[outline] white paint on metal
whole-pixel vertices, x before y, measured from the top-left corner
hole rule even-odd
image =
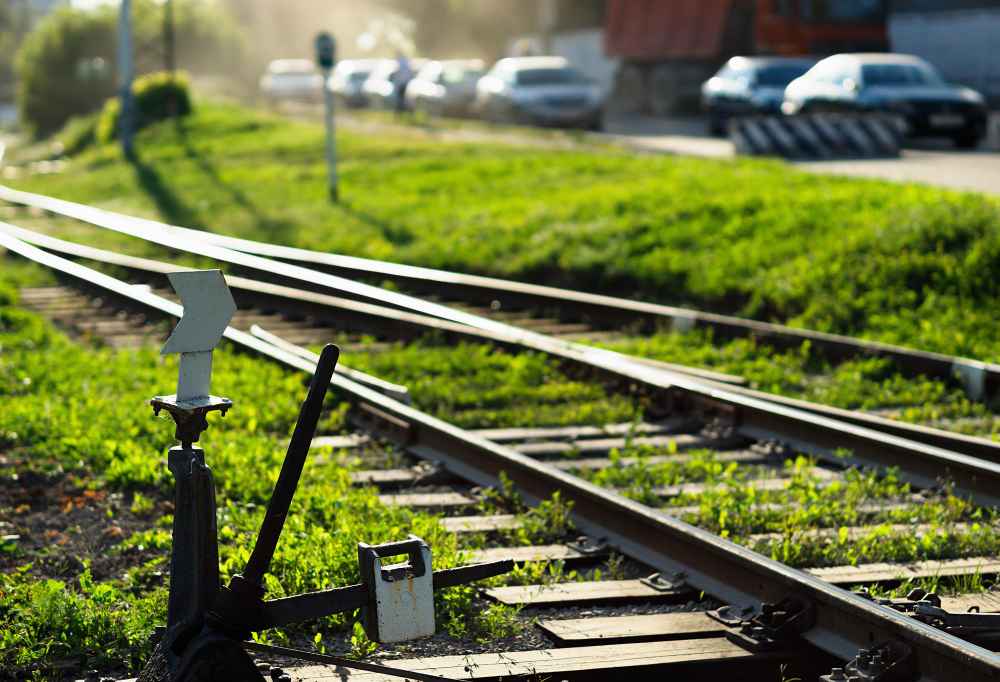
[[[784,152],[786,155],[794,157],[801,155],[801,151],[797,141],[784,125],[784,120],[779,121],[776,117],[764,117],[761,122],[763,127],[767,130],[771,137]]]
[[[985,398],[986,388],[986,364],[981,362],[967,359],[960,359],[953,363],[953,371],[962,383],[970,400],[977,402],[981,401]]]
[[[213,350],[221,339],[223,333],[236,310],[236,305],[220,269],[169,273],[168,279],[181,300],[184,310],[182,319],[175,328],[162,349],[161,354],[202,352]]]
[[[857,120],[851,117],[841,117],[838,121],[841,129],[854,146],[865,156],[873,156],[877,153],[877,149],[862,127],[858,124]]]
[[[891,131],[889,122],[885,119],[879,116],[870,116],[866,121],[868,130],[875,142],[888,154],[899,154],[899,142],[897,138]]]
[[[212,352],[221,339],[236,309],[236,304],[220,270],[169,272],[168,279],[181,300],[183,307],[183,315],[162,349],[161,354],[181,353],[176,396],[179,402],[208,397],[212,365]]]
[[[181,353],[176,397],[178,401],[187,401],[208,396],[212,365],[212,351]]]
[[[756,120],[748,119],[743,122],[743,131],[754,146],[758,155],[769,155],[775,152],[774,146],[770,139],[763,131]]]
[[[816,153],[816,155],[822,158],[828,158],[833,155],[828,146],[810,125],[809,121],[800,117],[789,117],[786,123],[798,138],[805,141]]]
[[[848,146],[843,135],[827,116],[822,114],[816,114],[811,117],[811,121],[816,128],[826,139],[828,143],[839,149]]]
[[[433,635],[435,630],[432,559],[430,548],[422,543],[421,552],[425,568],[423,576],[411,576],[398,580],[388,581],[383,579],[381,562],[378,558],[374,558],[373,574],[379,636],[379,641],[387,643],[400,642]],[[401,567],[397,565],[384,567],[389,570]]]
[[[676,315],[671,318],[671,331],[678,333],[685,333],[695,328],[696,320],[694,316]]]

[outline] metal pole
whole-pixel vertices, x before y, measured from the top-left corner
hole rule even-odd
[[[133,112],[134,108],[132,93],[133,70],[132,49],[131,0],[121,0],[119,19],[119,44],[118,49],[119,87],[120,105],[119,130],[123,153],[128,158],[132,158],[134,154],[133,140],[134,130]]]
[[[165,0],[164,5],[163,29],[164,39],[164,70],[172,76],[175,69],[175,42],[174,19],[173,0]]]
[[[175,62],[175,40],[174,21],[173,0],[165,0],[163,10],[164,71],[174,80]],[[166,105],[168,117],[173,118],[177,117],[177,104],[174,89],[169,89]]]
[[[336,160],[334,111],[334,96],[327,84],[332,69],[323,69],[323,87],[325,107],[326,151],[326,155],[328,170],[328,176],[329,194],[332,201],[337,202],[339,198],[338,179]]]

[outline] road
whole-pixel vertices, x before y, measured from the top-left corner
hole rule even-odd
[[[991,136],[984,148],[973,151],[957,151],[947,141],[931,140],[909,143],[899,159],[849,160],[818,162],[790,162],[796,166],[812,172],[876,178],[901,182],[913,182],[1000,195],[1000,117],[994,115]],[[718,158],[728,158],[734,156],[733,145],[727,140],[708,136],[702,120],[697,118],[662,119],[638,116],[618,116],[607,121],[607,137],[638,151],[681,154]]]

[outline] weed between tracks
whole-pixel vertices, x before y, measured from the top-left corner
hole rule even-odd
[[[627,496],[650,505],[679,510],[680,517],[794,567],[814,567],[996,555],[1000,550],[997,510],[977,507],[943,490],[917,496],[892,468],[878,473],[847,469],[839,481],[818,475],[813,460],[801,456],[785,461],[780,471],[760,466],[719,461],[717,452],[707,450],[687,452],[683,461],[650,463],[647,459],[670,451],[642,446],[612,452],[613,467],[581,474],[597,483],[618,488]],[[695,482],[709,485],[698,494],[682,493],[665,499],[662,487]],[[768,474],[784,477],[788,485],[782,490],[759,490],[753,483]]]
[[[969,400],[958,383],[922,377],[908,377],[900,374],[891,360],[883,358],[859,358],[833,364],[816,354],[807,341],[799,349],[780,351],[754,339],[716,340],[710,331],[695,330],[684,333],[663,332],[601,345],[620,352],[679,364],[706,368],[743,377],[753,389],[847,409],[877,411],[893,418],[988,437],[995,437],[1000,427],[995,420],[992,407]]]
[[[162,457],[174,430],[168,421],[151,419],[145,399],[172,386],[176,370],[152,349],[125,352],[79,347],[12,304],[13,294],[3,290],[0,299],[0,438],[4,490],[22,494],[6,522],[23,537],[2,543],[1,664],[16,666],[84,657],[99,665],[133,667],[145,656],[149,631],[164,618],[166,554],[169,543],[171,483]],[[841,482],[815,476],[813,461],[800,457],[784,463],[787,491],[761,491],[751,483],[767,472],[762,466],[721,461],[714,451],[631,445],[612,453],[613,467],[584,475],[645,503],[685,509],[682,518],[797,567],[987,555],[999,552],[995,516],[941,491],[913,502],[913,492],[890,472],[880,475],[848,470]],[[568,379],[542,356],[529,353],[514,356],[471,343],[450,351],[427,343],[347,355],[349,365],[409,385],[418,407],[468,427],[597,424],[639,418],[631,401],[605,395],[601,387]],[[334,457],[308,468],[267,589],[275,596],[355,581],[355,540],[377,542],[415,532],[434,544],[436,566],[455,565],[464,550],[483,546],[499,538],[472,534],[458,538],[443,533],[433,516],[380,506],[373,491],[350,487],[347,475],[352,458]],[[304,378],[223,347],[216,365],[215,390],[236,399],[235,410],[205,433],[204,445],[218,479],[223,573],[238,570],[244,562],[303,393]],[[656,336],[650,343],[669,350],[679,347],[722,370],[739,372],[759,386],[789,393],[809,389],[814,363],[807,352],[776,354],[764,349],[762,361],[746,341],[720,345],[690,336]],[[514,609],[477,602],[474,588],[457,588],[443,597],[438,616],[442,629],[457,637],[503,638],[525,627]],[[558,542],[570,534],[567,505],[558,498],[528,512],[509,487],[487,498],[483,512],[522,512],[523,527],[499,535],[506,545]],[[893,385],[917,395],[927,389],[937,401],[965,401],[933,383],[903,380],[866,360],[846,401],[880,401]],[[363,654],[372,648],[349,619],[332,618],[320,625],[320,643],[302,629],[273,634],[272,639],[322,647],[345,636],[353,653]],[[560,565],[529,564],[493,583],[534,584],[601,577],[601,571],[581,572]],[[44,526],[23,525],[40,498],[64,519]],[[322,428],[329,433],[343,428],[344,405],[332,399]],[[709,484],[704,492],[663,498],[657,488],[687,483]],[[38,282],[33,268],[4,268],[6,279]],[[921,532],[902,532],[895,524],[924,524]]]
[[[185,128],[153,127],[139,137],[140,161],[129,167],[110,146],[74,159],[69,174],[19,180],[19,187],[172,222],[293,245],[506,276],[680,302],[986,359],[999,357],[995,321],[988,317],[1000,294],[991,284],[1000,256],[996,206],[991,200],[930,189],[803,175],[771,163],[702,161],[410,140],[401,135],[342,136],[344,200],[338,208],[326,203],[318,127],[206,104]],[[81,350],[0,295],[0,450],[4,489],[15,492],[29,479],[52,492],[49,502],[72,523],[35,529],[1,545],[0,667],[79,658],[128,668],[145,655],[148,632],[164,618],[164,556],[169,533],[170,491],[163,455],[173,428],[151,419],[143,400],[173,386],[175,371],[152,351],[116,352]],[[748,483],[754,471],[696,452],[688,464],[620,467],[601,476],[639,500],[699,508],[684,518],[799,566],[996,553],[995,518],[944,493],[904,507],[865,512],[865,505],[906,500],[911,492],[893,477],[850,472],[842,484],[819,480],[804,459],[788,464],[789,490],[762,492]],[[409,385],[418,406],[467,427],[622,422],[639,417],[629,404],[561,376],[539,356],[503,356],[470,344],[455,355],[424,346],[347,357],[351,365]],[[693,332],[626,342],[617,349],[741,374],[759,388],[848,407],[889,408],[912,421],[992,416],[943,383],[900,378],[885,361],[869,359],[824,368],[808,352],[776,353],[746,340],[722,344]],[[223,348],[217,361],[216,390],[237,400],[233,413],[208,431],[203,442],[217,476],[224,572],[237,569],[250,542],[304,389],[302,378]],[[353,581],[355,539],[377,542],[415,531],[433,543],[437,565],[450,565],[486,538],[446,536],[431,516],[381,507],[372,491],[350,488],[343,468],[332,464],[309,467],[268,588],[276,595]],[[502,637],[517,626],[509,609],[477,610],[470,587],[448,592],[438,618],[456,636]],[[48,229],[61,235],[156,257],[159,249],[76,224],[47,220]],[[561,512],[555,505],[511,539],[542,542]],[[700,495],[659,500],[655,487],[698,481],[719,486]],[[545,572],[535,564],[511,578],[522,583],[581,577],[560,567]],[[346,621],[332,618],[321,626],[323,634],[351,633],[356,654],[370,648]],[[889,528],[896,523],[927,523],[928,533],[900,533]],[[344,412],[333,400],[325,428],[339,429]],[[624,450],[622,456],[670,455],[670,450]],[[859,537],[841,531],[863,523],[879,524]],[[4,259],[2,273],[35,274]],[[0,521],[17,526],[21,513],[14,506]],[[753,541],[758,533],[781,533],[778,541]],[[833,529],[832,537],[809,537],[814,528]],[[302,631],[274,635],[301,643]],[[96,538],[84,533],[87,523],[103,528]],[[96,502],[85,493],[108,493]]]
[[[1000,262],[1000,213],[995,199],[915,185],[811,175],[774,162],[750,160],[728,162],[670,156],[656,157],[587,149],[555,150],[476,142],[450,142],[393,131],[339,133],[342,200],[336,207],[327,202],[321,126],[206,102],[196,102],[196,112],[178,127],[166,123],[143,130],[137,140],[139,160],[129,165],[113,145],[87,150],[73,159],[64,173],[16,179],[19,187],[128,213],[290,245],[513,278],[674,303],[682,303],[987,360],[1000,357],[994,315],[1000,293],[994,274]],[[90,239],[144,249],[130,240],[75,227]]]
[[[75,345],[36,316],[13,306],[14,291],[0,286],[0,492],[5,505],[0,523],[0,669],[21,671],[35,664],[98,667],[106,671],[133,669],[148,655],[150,633],[165,618],[166,564],[172,509],[171,481],[165,465],[165,450],[172,442],[173,426],[168,419],[154,419],[146,401],[153,394],[168,391],[176,380],[176,361],[162,359],[154,349],[115,351]],[[221,562],[224,579],[244,565],[304,393],[304,377],[222,346],[217,353],[213,390],[236,401],[228,417],[214,420],[202,440],[218,489]],[[332,460],[307,466],[266,585],[273,597],[357,581],[356,541],[383,542],[416,533],[433,545],[436,568],[458,565],[462,551],[482,545],[475,537],[462,542],[442,529],[435,516],[380,505],[375,489],[351,486],[347,468]],[[458,638],[502,638],[524,627],[513,609],[479,602],[472,587],[448,591],[437,607],[439,628]],[[350,633],[355,654],[370,650],[347,614],[304,627],[269,633],[274,642],[312,643],[316,629],[327,642]],[[345,406],[331,397],[322,428],[334,432],[342,427]],[[4,268],[3,279],[10,281],[32,271]],[[531,523],[523,538],[532,542]]]

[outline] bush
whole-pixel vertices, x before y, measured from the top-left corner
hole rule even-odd
[[[17,57],[18,83],[18,104],[21,118],[38,137],[54,133],[70,118],[97,110],[103,101],[115,92],[115,52],[116,48],[115,15],[110,7],[87,12],[65,8],[48,15],[25,40]]]
[[[24,41],[17,58],[18,84],[18,103],[22,120],[38,138],[58,131],[71,118],[99,111],[107,99],[116,94],[117,72],[117,7],[104,5],[95,9],[85,10],[65,7],[47,16]],[[178,65],[202,73],[225,73],[239,65],[243,42],[230,19],[216,4],[195,0],[175,0],[175,27]],[[133,38],[136,74],[145,74],[163,67],[159,48],[162,40],[162,6],[153,0],[136,0],[133,5]]]
[[[96,129],[100,114],[90,114],[82,116],[75,117],[68,122],[58,134],[57,139],[60,146],[56,149],[59,153],[69,156],[77,155],[90,147],[96,142]]]
[[[135,105],[135,129],[138,130],[152,123],[167,119],[173,115],[186,116],[192,111],[188,80],[185,74],[171,74],[164,71],[147,75],[135,80],[132,88]],[[107,101],[101,114],[96,129],[96,140],[106,144],[118,136],[121,105],[119,97]]]

